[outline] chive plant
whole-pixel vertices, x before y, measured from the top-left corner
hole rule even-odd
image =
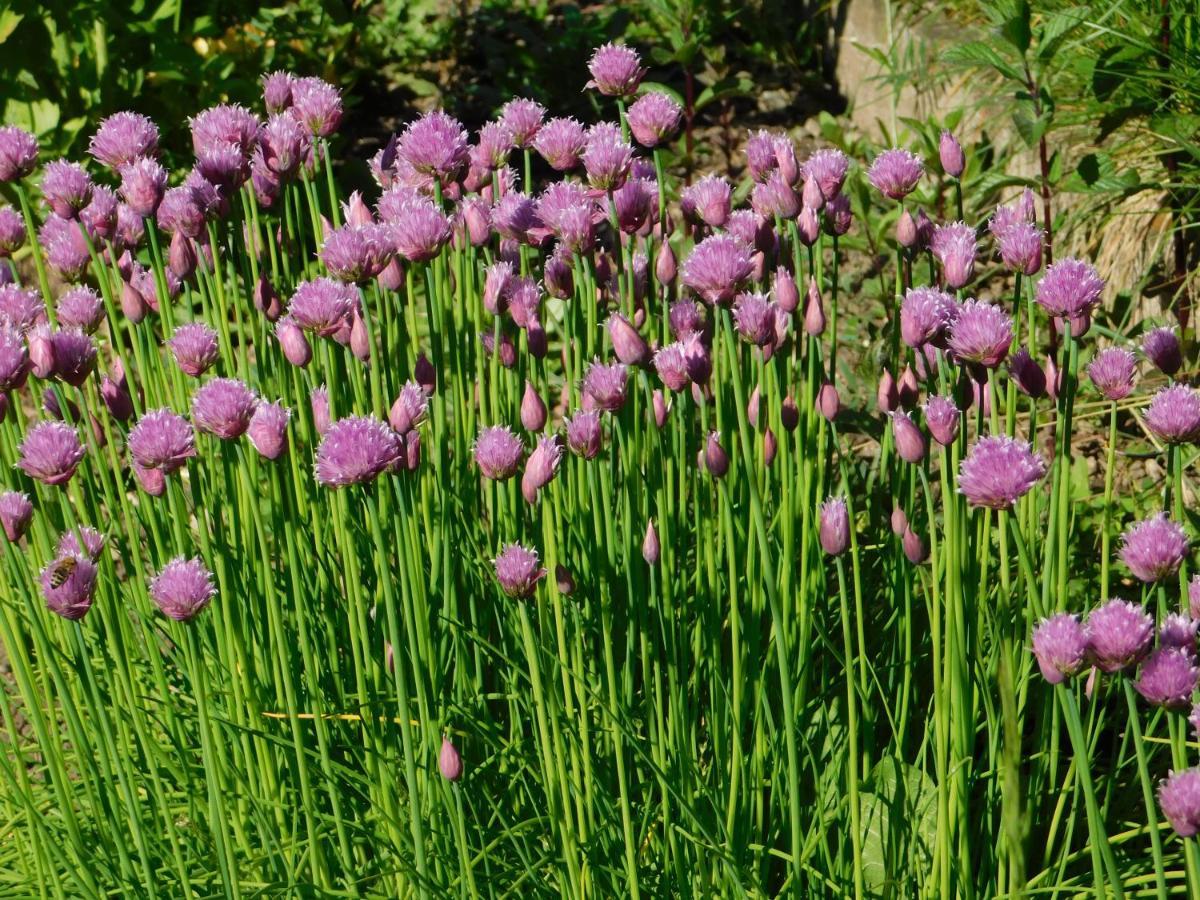
[[[1088,262],[1065,258],[1044,271],[1032,194],[996,210],[984,229],[963,223],[964,149],[947,133],[938,148],[960,220],[934,226],[921,207],[925,161],[899,147],[878,154],[864,177],[899,213],[876,420],[852,441],[841,405],[861,311],[842,283],[855,172],[840,150],[822,149],[800,163],[788,138],[759,131],[745,145],[744,190],[726,173],[676,185],[662,159],[683,113],[668,95],[640,87],[646,73],[634,50],[608,44],[593,55],[589,83],[617,119],[586,126],[515,98],[472,140],[446,112],[422,115],[369,161],[379,196],[341,195],[329,149],[342,115],[339,92],[319,79],[266,75],[263,114],[226,104],[191,119],[195,167],[175,178],[158,161],[158,128],[134,112],[101,121],[89,148],[93,163],[38,162],[37,142],[16,128],[0,128],[0,179],[20,207],[0,209],[0,251],[31,258],[34,284],[0,267],[1,640],[4,648],[0,877],[8,890],[54,897],[355,896],[997,896],[1200,892],[1200,773],[1190,767],[1187,712],[1195,687],[1200,584],[1188,584],[1185,488],[1200,411],[1171,331],[1147,337],[1146,354],[1173,382],[1139,416],[1163,453],[1162,509],[1125,531],[1112,569],[1118,424],[1129,413],[1137,359],[1123,347],[1097,349],[1092,327],[1105,287]],[[1078,420],[1095,411],[1108,417],[1099,580],[1086,563],[1075,484]],[[1011,279],[1011,296],[970,297],[985,229]]]

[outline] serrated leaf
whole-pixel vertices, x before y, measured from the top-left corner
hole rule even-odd
[[[1023,56],[1030,47],[1032,37],[1031,26],[1031,10],[1028,0],[1019,0],[1014,5],[1011,15],[1003,23],[1000,30],[1005,39]]]
[[[974,67],[990,67],[1009,79],[1020,83],[1024,83],[1024,77],[1016,66],[1002,57],[991,44],[979,41],[962,43],[949,48],[941,54],[943,62],[951,66]]]

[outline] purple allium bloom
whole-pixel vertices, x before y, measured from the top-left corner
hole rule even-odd
[[[1193,838],[1200,830],[1200,766],[1180,771],[1170,771],[1167,778],[1159,784],[1158,795],[1159,804],[1164,816],[1178,835],[1183,838]]]
[[[588,63],[588,68],[592,77],[584,87],[596,89],[602,94],[621,98],[633,96],[645,75],[647,70],[641,66],[641,60],[639,54],[629,47],[612,43],[607,43],[595,49]]]
[[[615,212],[620,230],[628,234],[636,233],[649,221],[653,219],[657,211],[657,189],[653,182],[633,177],[612,194],[611,207]]]
[[[404,443],[385,423],[374,417],[352,416],[333,422],[326,430],[316,455],[315,472],[317,480],[325,486],[336,488],[372,481],[382,473],[402,465],[404,460]]]
[[[204,229],[206,210],[201,204],[197,192],[187,185],[182,185],[165,191],[158,206],[156,215],[158,226],[170,234],[181,233],[188,237],[197,238]]]
[[[690,382],[683,342],[676,341],[661,348],[654,354],[653,361],[654,367],[663,383],[668,389],[677,392],[685,390]]]
[[[0,494],[0,524],[7,539],[11,542],[16,542],[25,534],[32,520],[34,510],[31,500],[27,494],[11,491]]]
[[[451,782],[457,782],[463,775],[463,765],[460,753],[448,737],[444,736],[439,754],[439,771],[443,778]]]
[[[849,167],[849,159],[842,151],[835,148],[827,148],[813,152],[803,166],[800,174],[805,181],[812,179],[819,187],[822,195],[827,202],[840,196]]]
[[[1032,631],[1032,649],[1043,677],[1051,684],[1061,684],[1065,679],[1078,673],[1084,665],[1087,646],[1086,633],[1077,616],[1065,613],[1058,613],[1041,621]]]
[[[695,246],[683,264],[682,277],[684,285],[694,291],[710,304],[723,304],[731,301],[741,284],[750,277],[753,267],[749,249],[740,241],[727,235],[718,235],[707,237]]]
[[[1018,222],[1003,230],[997,237],[1000,259],[1009,270],[1029,276],[1034,275],[1041,268],[1043,232],[1032,223]]]
[[[385,250],[380,244],[374,225],[352,225],[348,224],[331,232],[324,241],[320,257],[330,274],[341,281],[349,283],[363,283],[375,276],[382,267]]]
[[[294,175],[311,148],[310,137],[304,126],[291,115],[273,115],[260,132],[260,158],[262,163],[271,174],[286,179]]]
[[[93,188],[92,182],[85,169],[76,163],[61,159],[48,162],[44,168],[41,187],[44,199],[54,213],[65,220],[75,220],[91,200]]]
[[[762,347],[771,343],[775,335],[775,309],[767,295],[758,293],[744,293],[739,295],[733,310],[733,319],[738,332],[743,338],[756,346]]]
[[[608,319],[607,326],[615,354],[620,362],[627,366],[641,366],[649,361],[651,354],[650,348],[634,326],[621,313],[614,313]]]
[[[521,484],[523,496],[531,504],[536,503],[538,491],[545,486],[554,478],[563,454],[563,449],[557,436],[543,436],[537,440],[536,446],[529,456],[526,465]]]
[[[599,123],[588,130],[587,142],[582,159],[589,182],[595,189],[609,191],[613,190],[625,183],[633,158],[633,148],[623,140],[619,129],[604,123]]]
[[[701,334],[694,333],[683,339],[684,358],[688,376],[696,386],[702,386],[707,384],[712,373],[712,362],[710,350],[703,340]]]
[[[891,199],[901,200],[915,189],[924,172],[924,163],[922,158],[903,149],[896,148],[883,151],[874,160],[868,172],[868,179],[875,188]]]
[[[94,369],[97,355],[95,346],[90,336],[77,329],[68,329],[55,332],[50,337],[54,362],[53,376],[75,387],[81,386]]]
[[[531,243],[529,231],[541,224],[537,216],[535,200],[521,193],[510,193],[503,196],[491,211],[491,222],[501,237],[520,243]]]
[[[167,343],[174,355],[180,370],[191,377],[199,377],[217,361],[219,354],[217,334],[214,329],[201,322],[193,322],[177,327],[173,336]]]
[[[1007,354],[1013,338],[1013,323],[1011,317],[999,307],[977,300],[969,300],[958,306],[955,318],[949,329],[948,347],[957,359],[993,369],[1002,362]]]
[[[419,426],[426,418],[428,411],[428,398],[418,383],[410,379],[401,389],[389,413],[389,421],[394,430],[398,433],[403,434]]]
[[[98,570],[95,562],[85,556],[60,556],[50,563],[40,574],[40,583],[47,608],[59,616],[72,621],[83,619],[93,603]]]
[[[667,94],[652,91],[644,94],[630,106],[627,112],[627,120],[631,132],[638,143],[647,148],[653,148],[672,137],[681,124],[683,112],[682,108]]]
[[[514,146],[511,134],[501,122],[493,121],[485,124],[477,131],[477,142],[469,152],[472,162],[482,170],[493,171],[506,165],[510,154]]]
[[[611,412],[619,410],[625,404],[627,384],[627,368],[619,362],[608,364],[596,360],[589,367],[583,378],[582,385],[582,392],[589,397],[598,409]]]
[[[1046,465],[1042,457],[1034,452],[1029,444],[1003,435],[983,437],[977,441],[961,464],[958,481],[958,491],[964,495],[971,506],[1001,510],[1013,507],[1046,473]]]
[[[704,315],[699,304],[689,299],[684,299],[671,304],[668,315],[670,328],[675,337],[682,340],[694,334],[702,332],[704,328]]]
[[[819,508],[819,541],[825,553],[832,556],[842,555],[849,548],[850,538],[850,522],[846,501],[839,497],[830,497]]]
[[[15,126],[0,126],[0,181],[5,183],[18,180],[32,172],[37,162],[38,146],[36,138],[31,134]]]
[[[545,107],[531,99],[515,98],[505,103],[500,112],[500,121],[508,132],[514,146],[520,150],[531,146],[542,125],[546,112]]]
[[[495,316],[502,315],[507,309],[512,286],[514,281],[514,270],[512,264],[506,261],[500,261],[492,264],[485,269],[484,287],[482,295],[483,306],[491,314]]]
[[[1159,643],[1161,647],[1183,650],[1195,659],[1197,649],[1197,631],[1200,624],[1182,613],[1171,613],[1165,617],[1159,629]]]
[[[1200,393],[1182,383],[1163,388],[1155,394],[1145,412],[1145,422],[1150,431],[1159,439],[1167,443],[1185,443],[1194,440],[1200,433]]]
[[[349,323],[358,300],[355,288],[326,277],[321,277],[298,285],[289,303],[288,313],[297,325],[322,337],[331,337]]]
[[[216,594],[212,574],[199,558],[188,559],[177,557],[169,562],[150,582],[149,592],[153,601],[164,614],[175,621],[188,622],[207,607]]]
[[[194,394],[192,400],[192,418],[200,430],[226,440],[235,439],[245,433],[258,402],[255,392],[238,379],[217,378],[204,383]]]
[[[430,200],[418,199],[404,206],[390,223],[391,235],[397,252],[407,260],[415,262],[433,259],[451,236],[452,228],[450,221]]]
[[[118,251],[135,249],[140,245],[145,233],[145,225],[141,216],[127,203],[119,203],[117,210],[117,222],[115,236],[115,245]]]
[[[1182,353],[1179,341],[1173,329],[1168,327],[1163,327],[1149,331],[1143,336],[1142,345],[1142,350],[1147,357],[1160,371],[1169,376],[1176,374],[1183,365]]]
[[[732,202],[732,187],[724,177],[717,175],[709,175],[701,178],[683,190],[680,196],[680,203],[684,216],[692,221],[705,224],[712,228],[719,228],[725,225],[730,215]]]
[[[340,92],[332,85],[317,77],[304,77],[294,79],[291,86],[291,105],[289,112],[305,125],[314,136],[328,137],[336,131],[342,119],[343,107]]]
[[[750,135],[744,148],[747,160],[747,167],[754,181],[763,181],[769,173],[777,168],[778,164],[776,158],[775,147],[777,136],[764,130],[760,130]]]
[[[1142,665],[1135,687],[1142,696],[1152,704],[1177,709],[1190,706],[1200,671],[1195,665],[1192,654],[1179,648],[1160,647],[1152,652]]]
[[[800,210],[800,198],[779,171],[775,170],[768,175],[766,180],[755,184],[751,194],[751,204],[755,212],[767,219],[779,218],[784,220],[796,217]]]
[[[1132,390],[1136,366],[1136,356],[1131,352],[1121,348],[1111,347],[1098,352],[1088,367],[1087,372],[1096,389],[1108,400],[1115,401],[1125,398]]]
[[[181,469],[186,461],[196,455],[193,430],[186,420],[168,409],[163,408],[146,412],[130,431],[127,442],[130,453],[136,465],[145,470],[160,470],[166,475]]]
[[[65,219],[52,213],[46,219],[39,231],[38,239],[45,253],[47,263],[66,281],[79,281],[91,262],[90,250],[77,222]]]
[[[502,589],[508,596],[520,599],[532,596],[537,584],[546,574],[546,570],[541,568],[537,552],[513,543],[503,547],[498,555],[493,561],[496,577]]]
[[[473,456],[483,475],[491,480],[502,481],[512,477],[519,469],[524,453],[524,448],[520,439],[505,425],[481,428],[473,450]]]
[[[948,225],[934,227],[929,249],[942,265],[944,280],[949,287],[956,289],[964,287],[973,278],[976,249],[976,238],[974,229],[962,222],[955,222]]]
[[[259,120],[251,111],[237,104],[222,104],[204,110],[189,120],[194,151],[198,155],[211,147],[226,143],[238,146],[243,154],[248,157],[257,143]]]
[[[891,419],[897,452],[903,460],[915,465],[925,458],[928,448],[927,440],[922,432],[905,412],[897,410],[889,414]]]
[[[1130,527],[1122,536],[1121,559],[1134,575],[1143,582],[1152,583],[1175,574],[1188,553],[1189,542],[1182,526],[1169,520],[1164,513],[1160,512]]]
[[[1037,286],[1036,300],[1050,316],[1072,318],[1090,312],[1099,302],[1104,283],[1092,265],[1081,260],[1069,258],[1051,264]]]
[[[323,384],[310,392],[310,407],[315,430],[323,437],[330,427],[330,412],[327,388]]]
[[[533,141],[533,147],[554,170],[561,172],[569,171],[577,166],[588,142],[587,133],[583,125],[573,118],[554,118],[547,121],[539,130]]]
[[[105,546],[105,536],[96,529],[89,526],[81,526],[77,528],[71,528],[63,532],[58,543],[56,552],[58,557],[71,556],[85,556],[94,561],[98,560]]]
[[[91,201],[79,214],[90,238],[97,241],[109,240],[115,236],[117,221],[118,200],[116,195],[108,186],[98,185],[93,188]]]
[[[1114,598],[1089,613],[1085,628],[1088,656],[1091,662],[1105,672],[1114,673],[1136,664],[1150,651],[1154,636],[1154,620],[1140,605]]]
[[[0,257],[10,256],[20,248],[25,243],[26,235],[22,216],[10,206],[3,204],[0,208]]]
[[[25,383],[29,370],[29,355],[27,345],[21,334],[0,322],[0,395],[20,387]]]
[[[156,154],[159,138],[159,129],[151,119],[136,112],[122,111],[103,119],[89,143],[89,155],[113,171],[141,157],[151,157]]]
[[[288,420],[292,417],[292,411],[281,403],[260,403],[254,410],[254,415],[250,417],[250,425],[246,430],[246,434],[260,455],[266,459],[278,459],[286,453],[288,444],[287,433]]]
[[[594,410],[577,410],[573,416],[565,419],[567,441],[570,451],[586,459],[592,459],[600,452],[602,440],[602,429],[599,412]]]
[[[295,76],[286,71],[276,71],[261,76],[264,105],[269,114],[278,114],[292,105],[292,92]]]
[[[89,333],[95,331],[103,319],[104,313],[103,303],[99,295],[88,286],[76,286],[64,293],[57,301],[56,310],[60,325],[78,328]]]
[[[901,336],[908,346],[918,349],[940,337],[953,320],[956,309],[956,301],[952,295],[931,287],[909,288],[901,304],[900,315]]]
[[[434,110],[413,121],[398,138],[397,154],[418,173],[436,178],[445,183],[456,179],[467,168],[469,153],[467,133],[458,121],[441,110]]]
[[[0,325],[5,325],[20,334],[24,334],[46,319],[45,307],[37,289],[23,289],[14,284],[0,285]]]
[[[578,208],[584,208],[590,220],[592,213],[592,202],[583,186],[574,181],[561,181],[550,184],[537,199],[536,208],[536,217],[556,236],[561,236],[561,220],[568,211]]]
[[[85,451],[74,428],[61,422],[40,422],[29,429],[24,440],[18,447],[19,458],[17,464],[27,475],[45,484],[53,486],[66,484],[75,473],[85,455]]]
[[[1047,378],[1046,373],[1043,369],[1031,356],[1025,347],[1021,347],[1009,357],[1008,369],[1011,380],[1020,391],[1030,397],[1036,399],[1043,397],[1047,391]]]

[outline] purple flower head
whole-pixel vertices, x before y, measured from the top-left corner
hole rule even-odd
[[[74,428],[61,422],[40,422],[29,429],[24,440],[18,447],[19,458],[17,464],[27,475],[45,484],[53,486],[66,484],[75,473],[85,455],[85,451]]]
[[[543,436],[537,440],[535,448],[529,456],[522,479],[521,486],[523,495],[530,504],[536,503],[539,490],[544,487],[554,478],[563,454],[563,448],[556,436]]]
[[[181,469],[186,461],[196,455],[193,430],[186,420],[168,409],[162,408],[145,413],[129,433],[127,444],[135,465],[145,470],[155,471],[160,470],[166,475]]]
[[[61,159],[45,164],[41,186],[44,199],[54,213],[64,219],[75,220],[92,199],[93,183],[84,168],[76,163]]]
[[[724,227],[730,216],[732,201],[732,187],[724,177],[716,175],[710,175],[701,178],[683,190],[680,197],[681,208],[685,217],[691,221],[705,224],[712,228]]]
[[[94,561],[98,561],[105,545],[105,537],[101,532],[89,526],[67,529],[60,537],[56,552],[57,556],[84,556]]]
[[[625,404],[627,385],[627,369],[621,362],[605,364],[597,360],[590,365],[583,378],[582,391],[594,403],[596,408],[604,411],[615,412]]]
[[[1160,647],[1152,652],[1142,665],[1135,687],[1142,696],[1152,704],[1174,709],[1180,709],[1190,706],[1200,672],[1195,665],[1192,653],[1178,648]]]
[[[39,578],[47,609],[68,620],[80,620],[85,616],[93,603],[98,571],[95,562],[85,556],[59,556],[43,569]]]
[[[24,334],[40,323],[46,320],[45,306],[38,291],[34,289],[25,290],[14,284],[0,285],[0,325],[6,326],[19,334]]]
[[[231,142],[220,142],[207,147],[197,153],[195,166],[190,176],[197,176],[213,186],[222,200],[226,200],[235,191],[250,178],[251,157],[245,154],[239,145]]]
[[[177,327],[173,336],[167,343],[172,352],[181,371],[192,377],[198,377],[208,370],[218,359],[219,353],[217,334],[212,328],[201,322],[193,322]]]
[[[272,403],[260,402],[256,407],[247,429],[248,438],[258,453],[266,459],[275,460],[281,457],[288,449],[287,428],[291,413],[290,409],[277,402]]]
[[[868,178],[872,186],[891,199],[900,200],[913,191],[924,173],[924,163],[922,158],[903,149],[896,148],[883,151],[874,160],[868,172]]]
[[[1150,330],[1143,336],[1142,349],[1146,356],[1160,371],[1169,376],[1176,374],[1183,365],[1182,353],[1179,341],[1173,329],[1168,327],[1164,327]]]
[[[1200,433],[1200,394],[1186,385],[1179,384],[1165,387],[1155,394],[1145,412],[1145,424],[1156,438],[1167,443],[1186,443],[1195,439]]]
[[[39,231],[38,239],[45,253],[47,262],[65,281],[77,281],[81,279],[91,260],[89,248],[77,222],[65,219],[52,213],[45,221]]]
[[[693,300],[685,299],[672,304],[668,314],[670,329],[676,338],[682,340],[692,335],[703,331],[705,322],[701,306]]]
[[[846,501],[839,497],[830,497],[819,508],[819,538],[822,548],[826,554],[833,556],[841,555],[849,548],[850,536],[850,522]]]
[[[751,204],[755,212],[766,219],[771,220],[777,217],[784,220],[794,218],[800,213],[800,199],[792,187],[787,182],[780,171],[776,170],[768,174],[765,180],[754,185],[751,194]]]
[[[352,225],[348,224],[331,232],[326,238],[320,254],[322,261],[332,276],[341,281],[352,284],[363,284],[382,270],[387,252],[374,225]]]
[[[115,245],[118,251],[135,249],[140,245],[144,235],[145,225],[141,216],[127,203],[119,203],[117,210],[117,221],[115,239]]]
[[[938,340],[953,320],[956,312],[956,302],[953,296],[932,287],[909,288],[901,304],[900,315],[901,336],[906,344],[915,349],[921,349],[925,344]]]
[[[117,226],[118,199],[115,193],[107,186],[99,185],[93,188],[91,200],[80,213],[80,219],[92,240],[100,242],[112,239],[115,235]]]
[[[491,221],[497,231],[502,237],[521,243],[531,243],[529,231],[541,224],[537,216],[536,202],[531,198],[521,193],[510,193],[501,198],[491,211]]]
[[[645,75],[647,70],[641,66],[641,60],[639,54],[629,47],[612,43],[607,43],[595,49],[588,63],[588,69],[592,77],[584,87],[598,90],[603,95],[623,98],[633,96]]]
[[[1194,837],[1200,830],[1200,766],[1177,772],[1172,770],[1159,786],[1158,793],[1159,804],[1164,816],[1178,835],[1184,838]]]
[[[349,324],[358,300],[354,287],[325,277],[299,284],[289,302],[288,313],[299,327],[323,337],[331,337]]]
[[[31,134],[15,126],[0,126],[0,182],[6,183],[18,180],[32,172],[37,162],[38,144],[36,138]]]
[[[199,558],[188,559],[177,557],[169,562],[150,582],[149,591],[151,598],[164,614],[175,621],[188,622],[207,607],[216,594],[212,574]]]
[[[710,304],[724,304],[732,300],[741,284],[750,277],[753,267],[749,249],[740,241],[727,235],[712,235],[695,246],[683,264],[682,271],[683,283]]]
[[[577,410],[573,416],[565,419],[567,442],[570,451],[586,459],[592,459],[600,452],[602,440],[602,429],[599,412],[594,410]]]
[[[538,583],[547,574],[545,569],[541,567],[537,552],[513,543],[503,547],[498,555],[493,561],[496,577],[502,589],[508,596],[519,599],[531,597]]]
[[[515,98],[506,103],[500,110],[500,120],[507,131],[515,148],[524,149],[531,146],[541,127],[546,113],[545,107],[531,99]]]
[[[615,212],[620,230],[628,234],[637,233],[648,221],[652,220],[657,211],[657,189],[653,182],[638,178],[634,178],[629,180],[612,194],[612,208]]]
[[[260,124],[258,118],[251,111],[237,104],[223,104],[203,110],[189,121],[194,152],[198,156],[219,145],[230,144],[237,146],[241,154],[248,159],[257,143]]]
[[[678,129],[682,121],[683,109],[667,94],[652,91],[644,94],[630,106],[627,112],[627,119],[630,130],[638,143],[647,148],[653,148],[671,138]]]
[[[343,115],[343,106],[340,92],[332,85],[317,77],[303,77],[294,79],[291,86],[291,106],[288,112],[305,125],[314,136],[329,137],[337,130]]]
[[[1043,397],[1047,391],[1047,378],[1046,373],[1043,369],[1031,356],[1026,348],[1022,347],[1009,357],[1008,367],[1010,378],[1018,390],[1030,397],[1036,399]]]
[[[18,388],[25,383],[29,370],[29,356],[27,344],[21,334],[0,322],[0,396]]]
[[[159,139],[159,129],[151,119],[136,112],[122,111],[103,119],[89,143],[89,152],[92,157],[113,171],[139,158],[155,156]]]
[[[1003,435],[983,437],[977,441],[961,464],[957,487],[971,506],[1001,510],[1013,507],[1046,473],[1046,465],[1042,457],[1034,452],[1029,444]]]
[[[34,510],[31,500],[27,494],[11,491],[0,494],[0,524],[7,539],[11,542],[16,542],[25,534],[32,520]]]
[[[315,472],[317,480],[325,486],[336,488],[372,481],[385,471],[394,469],[403,465],[405,453],[402,441],[385,423],[374,417],[351,416],[332,423],[326,430],[316,455]]]
[[[309,135],[304,126],[291,115],[273,115],[261,130],[259,139],[260,159],[267,170],[274,175],[284,179],[290,178],[296,173],[311,147]]]
[[[404,206],[390,223],[391,233],[396,251],[407,260],[415,262],[433,259],[452,235],[452,227],[450,221],[432,202],[422,198],[411,202]]]
[[[77,328],[88,333],[95,331],[103,319],[104,313],[103,303],[99,295],[88,286],[76,286],[64,293],[57,301],[56,312],[60,325]]]
[[[520,439],[505,425],[481,428],[473,450],[474,460],[484,476],[492,480],[503,481],[515,475],[519,468],[524,454],[524,448]]]
[[[767,295],[758,293],[744,293],[739,295],[733,310],[734,322],[738,332],[742,337],[755,346],[763,347],[771,343],[775,336],[775,309]]]
[[[1114,598],[1089,613],[1085,629],[1089,661],[1105,672],[1114,673],[1136,664],[1150,651],[1154,635],[1154,620],[1140,605]]]
[[[53,376],[58,379],[79,388],[95,368],[97,354],[95,346],[90,336],[80,330],[72,328],[55,332],[50,336],[53,361]]]
[[[514,146],[511,134],[501,121],[491,121],[481,127],[477,134],[477,143],[469,151],[472,162],[482,170],[493,171],[506,165],[510,154]]]
[[[626,181],[633,158],[633,148],[622,139],[620,130],[605,123],[598,123],[589,130],[585,149],[582,158],[589,182],[595,189],[609,191],[618,188]]]
[[[1099,351],[1094,357],[1087,370],[1089,377],[1102,396],[1111,401],[1123,399],[1132,392],[1136,366],[1136,356],[1131,352],[1121,348],[1112,347]]]
[[[822,197],[828,202],[840,196],[849,167],[849,159],[842,151],[835,148],[826,148],[814,152],[803,165],[800,176],[806,181],[813,180],[820,189]]]
[[[226,440],[235,439],[245,433],[258,402],[255,393],[241,381],[228,378],[217,378],[204,383],[194,394],[192,400],[192,418],[200,430]]]
[[[1013,338],[1013,325],[1011,317],[1000,308],[979,300],[969,300],[958,306],[956,315],[949,331],[948,347],[957,359],[987,368],[994,368],[1002,362],[1007,354]]]
[[[403,434],[416,428],[425,420],[428,410],[428,399],[423,390],[417,382],[410,380],[402,387],[389,413],[389,422],[397,433]]]
[[[573,118],[554,118],[547,121],[539,130],[533,142],[533,147],[554,170],[564,172],[574,169],[579,163],[581,157],[588,143],[587,133],[583,125]]]
[[[687,365],[687,361],[683,342],[677,341],[661,348],[654,354],[653,361],[654,367],[663,383],[669,390],[677,392],[685,390],[690,382]]]
[[[942,265],[943,277],[949,287],[959,289],[965,286],[973,278],[976,249],[976,238],[974,229],[962,222],[955,222],[948,225],[934,227],[929,249]]]
[[[25,243],[26,235],[22,216],[9,205],[0,205],[0,257],[10,256],[19,249]]]
[[[1187,555],[1189,548],[1189,542],[1182,526],[1169,520],[1164,513],[1160,512],[1130,527],[1122,536],[1121,559],[1134,575],[1143,582],[1152,583],[1175,574]]]
[[[1043,677],[1051,684],[1058,684],[1079,672],[1084,664],[1087,647],[1086,633],[1077,616],[1065,613],[1058,613],[1041,621],[1032,631],[1032,648]]]
[[[1016,273],[1032,276],[1041,268],[1043,232],[1032,223],[1024,222],[1016,222],[996,236],[1001,260],[1008,269]]]
[[[1051,264],[1037,285],[1036,300],[1050,316],[1073,318],[1090,312],[1099,302],[1105,284],[1092,265],[1081,260],[1069,258]]]
[[[455,180],[467,168],[469,153],[467,133],[458,121],[441,110],[433,110],[409,124],[398,139],[397,150],[399,157],[418,173],[438,179],[445,184]]]
[[[760,130],[750,135],[744,147],[747,160],[747,167],[754,181],[763,181],[769,173],[778,167],[775,150],[777,136],[764,130]]]
[[[1165,617],[1159,629],[1159,643],[1161,647],[1183,650],[1189,654],[1194,660],[1197,648],[1197,631],[1200,624],[1182,613],[1171,613]]]
[[[278,114],[292,105],[292,92],[295,76],[286,71],[277,71],[261,76],[264,105],[269,114]]]

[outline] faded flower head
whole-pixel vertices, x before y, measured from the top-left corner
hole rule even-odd
[[[1089,312],[1098,304],[1104,283],[1092,265],[1079,259],[1067,258],[1054,263],[1048,267],[1045,274],[1037,285],[1036,300],[1050,316],[1073,318]]]
[[[75,473],[85,455],[85,451],[74,428],[62,422],[40,422],[29,429],[23,442],[19,445],[17,466],[32,478],[52,486],[65,485]]]
[[[1052,684],[1062,683],[1065,679],[1078,673],[1083,668],[1087,646],[1086,632],[1076,615],[1064,613],[1059,613],[1041,621],[1034,629],[1032,635],[1032,648],[1042,674],[1046,681]]]
[[[1140,605],[1114,598],[1092,611],[1088,617],[1085,629],[1087,640],[1087,652],[1092,663],[1105,672],[1111,673],[1120,671],[1139,662],[1150,650],[1154,636],[1154,620]]]
[[[1131,352],[1121,348],[1112,347],[1099,351],[1094,357],[1087,370],[1089,377],[1102,396],[1111,401],[1123,399],[1131,393],[1136,369],[1136,356]]]
[[[1130,527],[1122,536],[1120,558],[1135,576],[1143,582],[1152,583],[1175,574],[1189,551],[1189,542],[1182,526],[1169,520],[1164,513],[1160,512]]]
[[[1003,435],[982,437],[971,449],[960,465],[958,488],[970,505],[1000,510],[1010,508],[1034,486],[1046,473],[1046,465],[1042,457],[1034,452],[1029,444]]]
[[[316,479],[323,485],[336,488],[372,481],[385,471],[395,469],[403,464],[405,456],[403,443],[387,424],[372,416],[351,416],[338,420],[327,427],[316,455],[315,468]]]
[[[532,596],[537,584],[546,574],[546,570],[540,566],[540,561],[536,551],[513,543],[503,547],[493,562],[496,577],[503,591],[510,597],[521,599]]]
[[[216,593],[212,574],[199,558],[188,559],[177,557],[169,562],[150,582],[149,591],[151,598],[164,614],[175,621],[186,622],[191,620],[208,606]]]

